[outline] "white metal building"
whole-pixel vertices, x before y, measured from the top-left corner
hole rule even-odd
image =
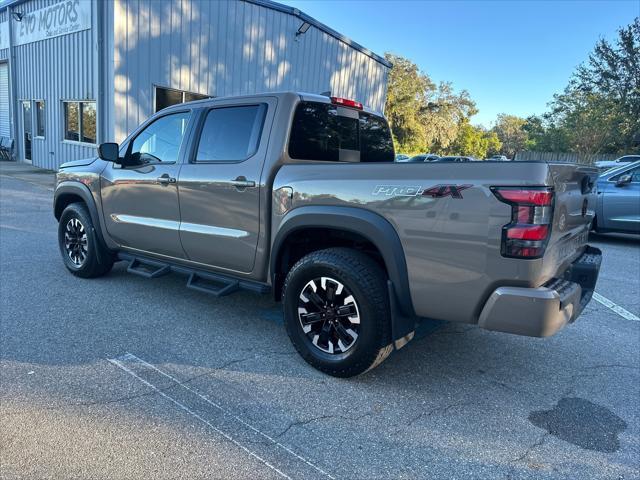
[[[95,144],[107,141],[120,141],[144,119],[159,109],[175,103],[203,97],[290,90],[324,93],[356,99],[381,112],[385,103],[387,74],[390,64],[384,59],[296,9],[265,0],[6,0],[0,3],[0,136],[15,139],[14,157],[40,167],[53,169],[63,162],[95,155]]]

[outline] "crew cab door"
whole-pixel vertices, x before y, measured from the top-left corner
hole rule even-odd
[[[180,241],[179,233],[180,213],[178,199],[177,180],[186,143],[184,140],[189,129],[191,111],[187,109],[183,111],[174,111],[152,119],[121,147],[122,165],[116,164],[109,165],[102,174],[101,183],[102,206],[107,232],[120,245],[142,251],[179,258],[185,257]]]
[[[276,98],[266,97],[262,99],[252,99],[244,103],[222,101],[201,111],[188,161],[183,165],[178,181],[181,214],[180,239],[189,260],[217,268],[246,273],[253,271],[257,244],[260,233],[260,189],[265,187],[260,183],[270,130],[276,104]]]
[[[606,183],[604,190],[601,194],[602,210],[602,219],[598,217],[598,224],[605,228],[619,230],[640,232],[640,166],[635,168],[626,170],[609,179]],[[620,185],[616,185],[620,177],[626,175],[631,175],[631,182]]]

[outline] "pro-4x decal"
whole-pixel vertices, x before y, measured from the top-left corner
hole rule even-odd
[[[430,196],[433,198],[440,198],[450,196],[453,198],[459,199],[463,198],[461,191],[469,188],[474,185],[469,184],[457,185],[445,184],[441,184],[429,188],[422,191],[421,196]]]
[[[405,185],[376,185],[372,193],[373,196],[384,196],[388,197],[403,196],[407,196],[411,197],[418,196],[425,196],[435,198],[441,198],[450,196],[457,199],[463,198],[462,191],[473,186],[472,184],[464,184],[460,185],[454,184],[440,184],[430,187],[425,187]]]

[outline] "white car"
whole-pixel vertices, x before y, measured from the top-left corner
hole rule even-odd
[[[626,155],[612,161],[596,161],[594,165],[597,168],[601,170],[606,170],[614,167],[618,167],[624,164],[631,163],[640,160],[640,155]]]
[[[510,161],[510,159],[504,155],[494,155],[486,160],[490,161]]]

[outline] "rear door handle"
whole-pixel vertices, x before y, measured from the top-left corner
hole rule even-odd
[[[166,185],[174,183],[176,183],[176,178],[172,177],[168,174],[163,174],[163,175],[157,178],[157,182],[160,184]]]
[[[231,185],[232,185],[238,189],[251,188],[256,186],[255,181],[247,180],[244,176],[240,176],[235,179],[230,181]]]

